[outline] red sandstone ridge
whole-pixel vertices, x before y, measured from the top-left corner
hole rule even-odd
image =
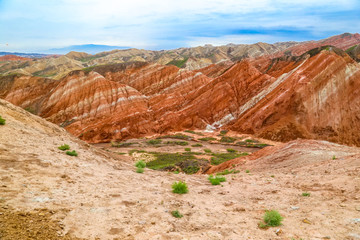
[[[3,55],[5,56],[0,56],[0,61],[24,61],[31,60],[31,58],[27,58],[14,55]]]
[[[17,77],[12,80],[0,80],[1,88],[7,90],[1,92],[0,97],[24,107],[35,106],[39,115],[55,123],[63,126],[73,134],[89,142],[104,142],[186,129],[204,129],[229,128],[238,132],[251,133],[261,137],[279,141],[287,141],[299,138],[323,139],[336,142],[360,146],[360,85],[360,66],[342,50],[332,47],[315,48],[299,57],[287,56],[276,58],[264,56],[233,63],[228,60],[194,71],[152,63],[138,62],[107,65],[94,67],[90,73],[82,71],[74,71],[58,81],[45,80],[44,78]],[[29,91],[21,85],[28,82],[34,87],[34,91]]]

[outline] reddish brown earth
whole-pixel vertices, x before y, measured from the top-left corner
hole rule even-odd
[[[0,56],[0,61],[26,61],[31,60],[31,58],[27,58],[14,55],[3,55],[5,56]]]
[[[324,47],[311,50],[301,56],[285,56],[274,58],[268,55],[255,58],[247,58],[235,63],[228,61],[221,61],[201,69],[193,71],[177,68],[176,66],[142,62],[125,63],[96,66],[84,71],[73,71],[58,81],[44,78],[19,76],[1,77],[0,82],[0,97],[25,108],[30,108],[43,117],[64,127],[73,134],[89,142],[106,142],[187,129],[214,129],[225,128],[277,141],[287,141],[299,138],[321,139],[341,143],[360,146],[360,99],[359,91],[360,65],[342,50],[334,47]],[[324,45],[331,44],[338,45],[344,49],[359,41],[358,34],[350,35],[344,34],[321,41]],[[353,56],[359,48],[353,47]]]

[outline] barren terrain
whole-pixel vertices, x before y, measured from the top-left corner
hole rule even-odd
[[[235,168],[239,173],[226,175],[227,182],[217,186],[210,185],[206,175],[200,174],[188,175],[148,169],[142,174],[136,173],[133,157],[111,153],[120,149],[102,146],[105,150],[80,141],[59,127],[8,103],[0,99],[0,114],[6,121],[5,125],[0,126],[0,239],[7,239],[147,239],[340,239],[360,239],[360,148],[344,146],[324,141],[306,140],[297,140],[287,143],[274,143],[248,156],[232,160],[230,169]],[[284,218],[282,225],[264,230],[258,227],[266,209],[276,209]],[[172,182],[181,180],[188,184],[189,192],[183,195],[171,193]],[[79,153],[77,157],[69,156],[57,148],[63,144],[67,144]],[[177,209],[184,217],[177,219],[169,213]],[[222,147],[216,145],[213,151],[221,151]],[[306,192],[311,196],[302,196]],[[225,165],[220,164],[218,170]]]

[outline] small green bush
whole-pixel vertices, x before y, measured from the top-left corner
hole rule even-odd
[[[135,164],[135,167],[140,168],[145,168],[146,167],[146,163],[142,160],[139,160],[141,161],[137,161]]]
[[[147,140],[147,144],[153,145],[157,145],[162,143],[162,140],[160,139],[152,139],[148,141]]]
[[[66,154],[70,156],[78,156],[78,153],[74,150],[72,151],[66,151]]]
[[[188,188],[186,183],[184,182],[180,181],[178,182],[174,182],[172,186],[173,191],[171,192],[179,194],[184,194],[188,192]]]
[[[194,147],[202,147],[204,145],[200,144],[195,144],[190,146]]]
[[[269,226],[273,226],[272,227],[281,225],[283,218],[278,211],[274,210],[269,210],[271,211],[266,211],[263,219],[265,223]]]
[[[204,149],[204,152],[206,153],[210,153],[213,152],[209,149]]]
[[[136,171],[138,173],[143,173],[144,172],[144,168],[142,168],[138,167]]]
[[[184,132],[195,134],[195,131],[191,130],[185,130]]]
[[[6,120],[4,119],[0,116],[0,125],[5,125]]]
[[[228,130],[222,130],[221,129],[220,134],[225,135],[227,134]]]
[[[227,152],[231,153],[236,152],[236,150],[230,148],[226,149],[227,151]]]
[[[178,210],[173,211],[171,212],[172,216],[174,216],[176,218],[181,218],[184,216],[181,214],[180,213]]]
[[[250,170],[247,170],[244,172],[249,173],[250,173]]]
[[[302,196],[307,197],[311,196],[309,195],[311,194],[307,192],[303,192],[302,195]]]
[[[59,146],[58,149],[63,151],[71,149],[69,148],[71,147],[67,144],[66,144]]]
[[[226,178],[225,177],[217,176],[213,177],[215,176],[211,175],[208,177],[208,179],[212,185],[220,185],[221,182],[225,182],[226,180]]]
[[[333,154],[332,160],[336,160],[336,156],[334,155]]]
[[[188,152],[192,151],[191,150],[191,148],[185,148],[184,150]]]

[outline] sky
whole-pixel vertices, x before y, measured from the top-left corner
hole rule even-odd
[[[218,45],[224,45],[229,43],[242,44],[261,42],[271,43],[285,41],[295,41],[316,40],[347,32],[353,33],[360,32],[360,0],[180,0],[51,0],[0,0],[0,51],[45,52],[49,49],[84,44],[99,44],[157,50],[199,46],[207,44]]]

